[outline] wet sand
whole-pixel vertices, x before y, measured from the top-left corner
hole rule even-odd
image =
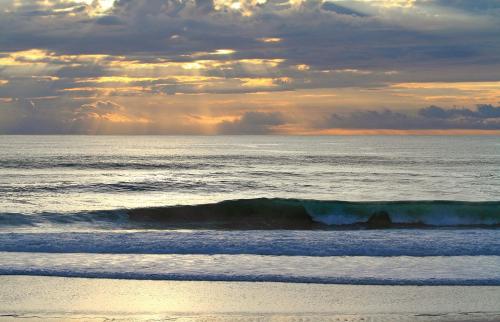
[[[500,287],[490,286],[390,286],[334,285],[289,283],[178,281],[148,281],[22,276],[0,276],[0,321],[61,321],[76,320],[80,321],[131,320],[139,321],[148,320],[161,321],[165,320],[182,321],[402,321],[500,321]]]

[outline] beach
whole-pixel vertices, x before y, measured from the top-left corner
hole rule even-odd
[[[293,283],[177,281],[151,281],[21,276],[0,276],[0,316],[2,321],[70,321],[141,320],[158,321],[166,320],[179,321],[290,321],[480,321],[500,321],[500,286],[390,286],[336,285]]]

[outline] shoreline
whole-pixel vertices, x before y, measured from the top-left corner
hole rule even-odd
[[[99,321],[108,319],[133,320],[215,321],[251,321],[260,320],[286,321],[290,320],[315,321],[477,321],[500,321],[500,286],[390,286],[248,282],[166,281],[97,279],[80,278],[0,275],[0,321],[26,320],[63,321],[73,319]]]

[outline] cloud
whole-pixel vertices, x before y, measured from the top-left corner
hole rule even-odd
[[[285,118],[280,112],[247,112],[240,118],[234,121],[223,121],[218,126],[218,133],[223,134],[268,134],[276,132],[276,127],[286,123]]]
[[[431,106],[418,110],[416,115],[407,114],[390,110],[376,111],[372,110],[364,111],[357,111],[346,115],[332,114],[322,126],[329,128],[362,129],[391,129],[404,130],[427,129],[465,129],[488,130],[500,130],[500,106],[496,107],[491,105],[479,105],[475,110],[466,108],[460,109],[446,109],[436,106]]]
[[[350,9],[335,3],[331,2],[324,2],[321,7],[322,9],[340,14],[347,15],[364,17],[366,15],[357,11]]]
[[[124,111],[124,107],[120,105],[110,101],[99,101],[88,104],[84,104],[79,108],[75,112],[75,119],[96,119],[112,115],[116,113]]]
[[[104,15],[94,15],[92,6],[76,1],[50,1],[51,5],[44,6],[42,2],[32,2],[28,5],[13,5],[7,14],[0,12],[0,26],[9,30],[8,36],[0,38],[0,48],[18,50],[36,47],[74,54],[82,53],[133,54],[156,53],[173,58],[199,51],[211,51],[222,48],[233,48],[242,55],[261,58],[272,55],[311,65],[323,65],[327,62],[337,68],[371,66],[383,64],[403,64],[410,61],[424,63],[436,53],[443,55],[455,53],[457,50],[479,58],[489,50],[499,51],[493,44],[498,26],[494,25],[477,33],[451,32],[453,27],[462,28],[473,25],[459,21],[453,26],[439,27],[443,19],[425,11],[396,9],[390,6],[379,7],[368,15],[356,9],[370,9],[375,5],[368,1],[252,1],[248,0],[232,1],[161,0],[139,1],[120,0]],[[423,27],[434,28],[429,34],[399,25],[387,20],[389,10],[397,10],[403,21],[409,16]],[[56,13],[66,12],[70,8],[84,8],[79,11],[56,16],[49,20],[25,14],[34,10]],[[398,55],[409,55],[402,62],[384,59],[384,53]],[[283,39],[279,45],[272,46],[257,40],[271,37]],[[400,3],[403,8],[410,1],[384,2],[377,3]],[[449,57],[458,61],[466,57],[461,55]],[[433,2],[424,1],[420,6],[424,8]],[[480,38],[482,46],[473,45]],[[435,33],[442,29],[446,34]],[[336,59],[331,61],[332,54]]]
[[[45,134],[66,133],[68,126],[67,120],[71,119],[72,115],[71,109],[62,108],[58,105],[58,108],[51,107],[46,101],[35,101],[30,99],[20,98],[14,98],[9,101],[0,103],[0,133],[7,134]],[[64,102],[58,102],[61,106]]]
[[[136,131],[143,131],[144,122],[160,115],[164,125],[149,123],[151,130],[163,133],[210,133],[214,131],[260,133],[272,132],[292,118],[283,108],[293,106],[304,111],[312,105],[319,111],[298,112],[298,123],[319,122],[352,126],[398,127],[405,128],[436,127],[465,126],[477,128],[494,127],[494,117],[484,118],[478,114],[482,109],[462,111],[425,109],[419,112],[414,109],[433,103],[444,106],[496,103],[500,100],[500,91],[495,84],[499,81],[500,59],[500,20],[498,1],[436,0],[167,0],[131,1],[89,0],[1,0],[0,15],[0,120],[0,131],[45,132],[85,131],[84,126],[95,127],[92,131],[105,130],[101,126],[138,119]],[[202,131],[188,118],[192,110],[207,118],[213,115],[226,120],[242,114],[241,120],[223,122],[218,128],[210,121]],[[429,88],[402,88],[405,83],[432,84]],[[33,102],[37,111],[29,114],[20,102]],[[336,109],[343,106],[347,109],[366,110],[340,115]],[[310,100],[297,102],[294,97],[312,95]],[[455,87],[439,88],[435,82],[448,83]],[[475,85],[490,81],[487,90]],[[389,107],[387,112],[372,107],[376,105]],[[413,113],[399,112],[399,108],[413,109]],[[262,109],[277,115],[260,115]],[[75,129],[75,119],[82,126]],[[321,91],[324,98],[313,94]],[[336,111],[336,116],[324,119]]]
[[[479,13],[483,13],[498,14],[500,11],[500,2],[497,0],[476,0],[472,1],[468,0],[438,0],[434,2],[439,5],[444,6],[460,9],[465,11]]]
[[[436,106],[430,106],[426,108],[421,109],[419,112],[420,115],[427,118],[448,119],[458,118],[462,117],[469,118],[483,119],[496,118],[500,118],[500,107],[496,107],[491,105],[478,105],[477,110],[473,110],[464,108],[460,109],[455,108],[449,109],[444,109],[440,107]]]
[[[98,24],[105,25],[119,25],[123,24],[123,21],[119,18],[120,17],[108,15],[110,16],[106,16],[100,17],[94,21]]]
[[[111,101],[99,101],[91,102],[79,105],[77,102],[70,100],[61,100],[60,98],[41,100],[34,100],[17,98],[1,104],[0,117],[6,123],[0,122],[0,133],[15,134],[64,134],[111,133],[121,133],[120,127],[126,128],[134,125],[140,125],[148,121],[144,118],[141,118],[128,112],[124,107]],[[55,109],[53,105],[58,105]]]

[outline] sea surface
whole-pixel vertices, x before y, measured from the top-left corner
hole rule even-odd
[[[0,136],[0,275],[32,275],[174,280],[260,281],[388,285],[500,285],[500,136],[340,136],[320,137],[250,136]]]

